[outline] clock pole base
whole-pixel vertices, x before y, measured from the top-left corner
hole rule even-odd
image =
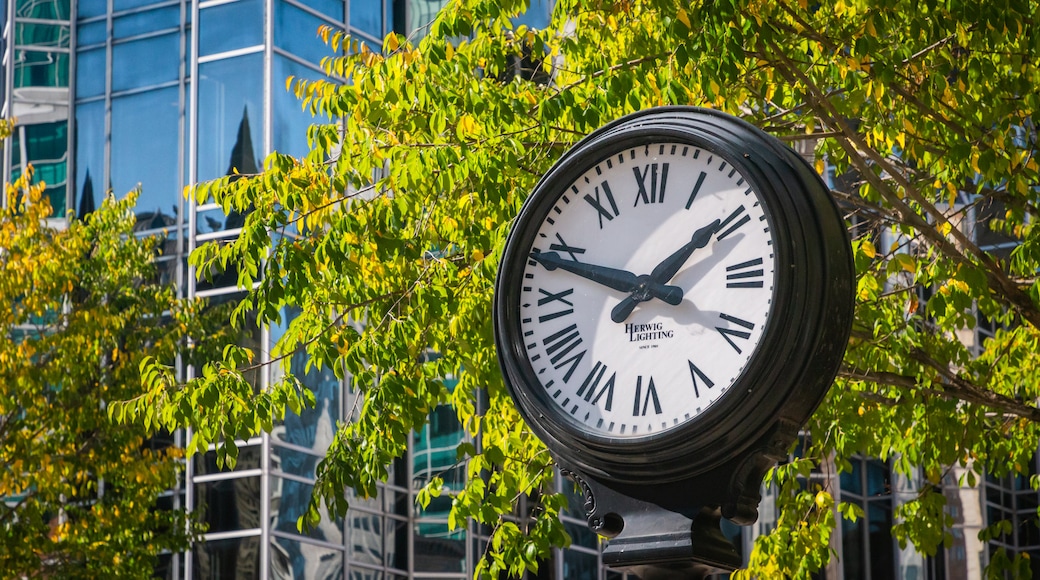
[[[634,574],[643,580],[662,580],[699,579],[711,574],[731,572],[741,565],[741,558],[732,542],[723,535],[720,528],[720,510],[716,507],[692,506],[688,509],[677,510],[665,508],[653,502],[624,495],[593,479],[566,469],[563,474],[578,482],[585,496],[585,507],[591,529],[599,534],[610,538],[603,552],[603,563],[613,569]]]

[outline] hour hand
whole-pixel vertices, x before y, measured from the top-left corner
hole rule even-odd
[[[698,229],[692,236],[691,241],[666,258],[654,268],[650,276],[651,281],[661,284],[665,284],[670,280],[690,257],[694,251],[707,245],[711,238],[720,227],[720,220],[716,220],[711,223]]]
[[[633,292],[640,286],[640,280],[636,275],[628,271],[563,259],[555,252],[533,252],[530,256],[548,270],[562,269],[602,285],[621,292]]]

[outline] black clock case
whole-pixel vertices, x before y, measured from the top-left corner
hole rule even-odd
[[[687,488],[689,483],[723,471],[730,474],[728,498],[721,499],[724,515],[744,524],[757,518],[758,488],[765,470],[781,457],[833,382],[844,353],[853,318],[855,277],[851,246],[844,221],[825,184],[809,164],[783,143],[740,119],[713,110],[693,107],[660,107],[625,116],[592,133],[569,150],[540,181],[520,211],[506,245],[497,277],[494,310],[495,339],[506,385],[530,427],[562,463],[627,495],[650,483],[658,489]],[[519,303],[523,271],[539,225],[563,192],[590,167],[626,148],[663,141],[689,144],[718,155],[737,168],[764,201],[767,218],[774,234],[775,262],[773,309],[757,351],[727,393],[697,418],[671,430],[638,438],[612,438],[591,434],[554,406],[539,384],[526,355],[520,329]]]

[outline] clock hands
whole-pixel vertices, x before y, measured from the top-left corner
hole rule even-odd
[[[666,284],[682,267],[694,251],[707,245],[711,238],[720,227],[721,221],[717,219],[711,223],[697,230],[689,242],[660,262],[649,276],[645,275],[638,276],[628,271],[563,259],[555,252],[533,252],[530,257],[550,271],[559,268],[615,290],[630,294],[611,310],[611,319],[618,324],[624,322],[632,312],[637,304],[656,298],[672,305],[681,304],[685,291],[680,287]]]
[[[647,276],[638,276],[628,271],[563,259],[555,252],[534,252],[530,256],[548,270],[562,269],[612,289],[624,292],[635,293],[646,287]],[[680,301],[683,291],[680,287],[658,285],[660,293],[674,296],[677,292]]]
[[[681,302],[684,293],[681,288],[677,297],[671,290],[679,287],[673,286],[664,286],[678,271],[689,258],[694,251],[707,245],[711,238],[721,226],[721,221],[717,219],[711,223],[698,229],[692,236],[691,241],[667,257],[658,264],[644,283],[645,291],[636,290],[612,309],[610,318],[617,323],[621,323],[628,318],[638,303],[646,301],[653,297],[660,299],[671,305],[677,305]]]

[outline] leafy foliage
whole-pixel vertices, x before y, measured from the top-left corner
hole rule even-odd
[[[160,552],[183,550],[198,531],[183,511],[156,508],[158,495],[174,486],[184,452],[159,438],[146,439],[146,430],[113,423],[104,411],[106,403],[142,394],[138,365],[144,355],[172,361],[188,335],[202,335],[205,331],[199,305],[178,301],[171,286],[161,283],[154,262],[159,240],[134,238],[132,206],[137,193],[119,201],[109,197],[97,211],[63,226],[50,225],[51,210],[42,184],[31,184],[31,171],[6,189],[6,203],[0,213],[0,443],[0,569],[5,577],[116,578],[150,578]]]
[[[452,0],[416,44],[393,34],[378,48],[328,30],[322,32],[336,55],[323,61],[328,78],[288,83],[321,123],[310,129],[311,154],[301,159],[272,154],[260,175],[199,185],[194,198],[248,214],[242,235],[231,244],[203,246],[191,259],[204,273],[234,264],[244,288],[257,283],[242,306],[267,324],[288,306],[300,311],[277,346],[280,356],[305,350],[311,363],[351,377],[361,394],[356,422],[343,426],[320,468],[312,519],[321,500],[342,514],[344,485],[369,494],[435,406],[451,403],[470,435],[481,435],[482,447],[459,447],[470,463],[471,482],[454,498],[453,521],[469,518],[497,527],[480,573],[534,569],[550,545],[564,542],[550,485],[552,461],[523,424],[504,392],[491,338],[490,299],[500,251],[514,215],[538,178],[569,145],[610,119],[657,104],[690,104],[719,108],[747,119],[817,157],[817,169],[838,175],[835,194],[848,209],[859,279],[856,324],[840,379],[810,423],[806,461],[831,460],[842,471],[856,453],[890,460],[897,474],[923,473],[927,487],[901,511],[896,537],[929,555],[950,537],[943,496],[930,491],[956,465],[973,486],[983,474],[1025,474],[1039,440],[1040,245],[1036,113],[1040,99],[1040,38],[1023,28],[1038,19],[1038,5],[1024,0],[990,3],[889,0],[680,2],[676,0],[560,1],[545,31],[512,25],[523,1]],[[834,505],[828,490],[804,488],[778,472],[782,512],[776,531],[757,542],[749,574],[804,577],[824,565],[835,516],[858,518],[855,505]],[[171,416],[198,423],[209,441],[244,427],[237,414]],[[523,494],[538,494],[546,506],[521,529],[503,519]],[[197,387],[232,397],[218,372],[208,375]],[[263,414],[277,406],[262,395],[242,408]],[[1028,567],[1028,560],[993,557],[991,573],[1003,566]],[[976,341],[974,329],[983,322],[996,328],[993,337]],[[989,230],[1008,248],[982,246]],[[458,373],[459,387],[448,390],[441,377]]]

